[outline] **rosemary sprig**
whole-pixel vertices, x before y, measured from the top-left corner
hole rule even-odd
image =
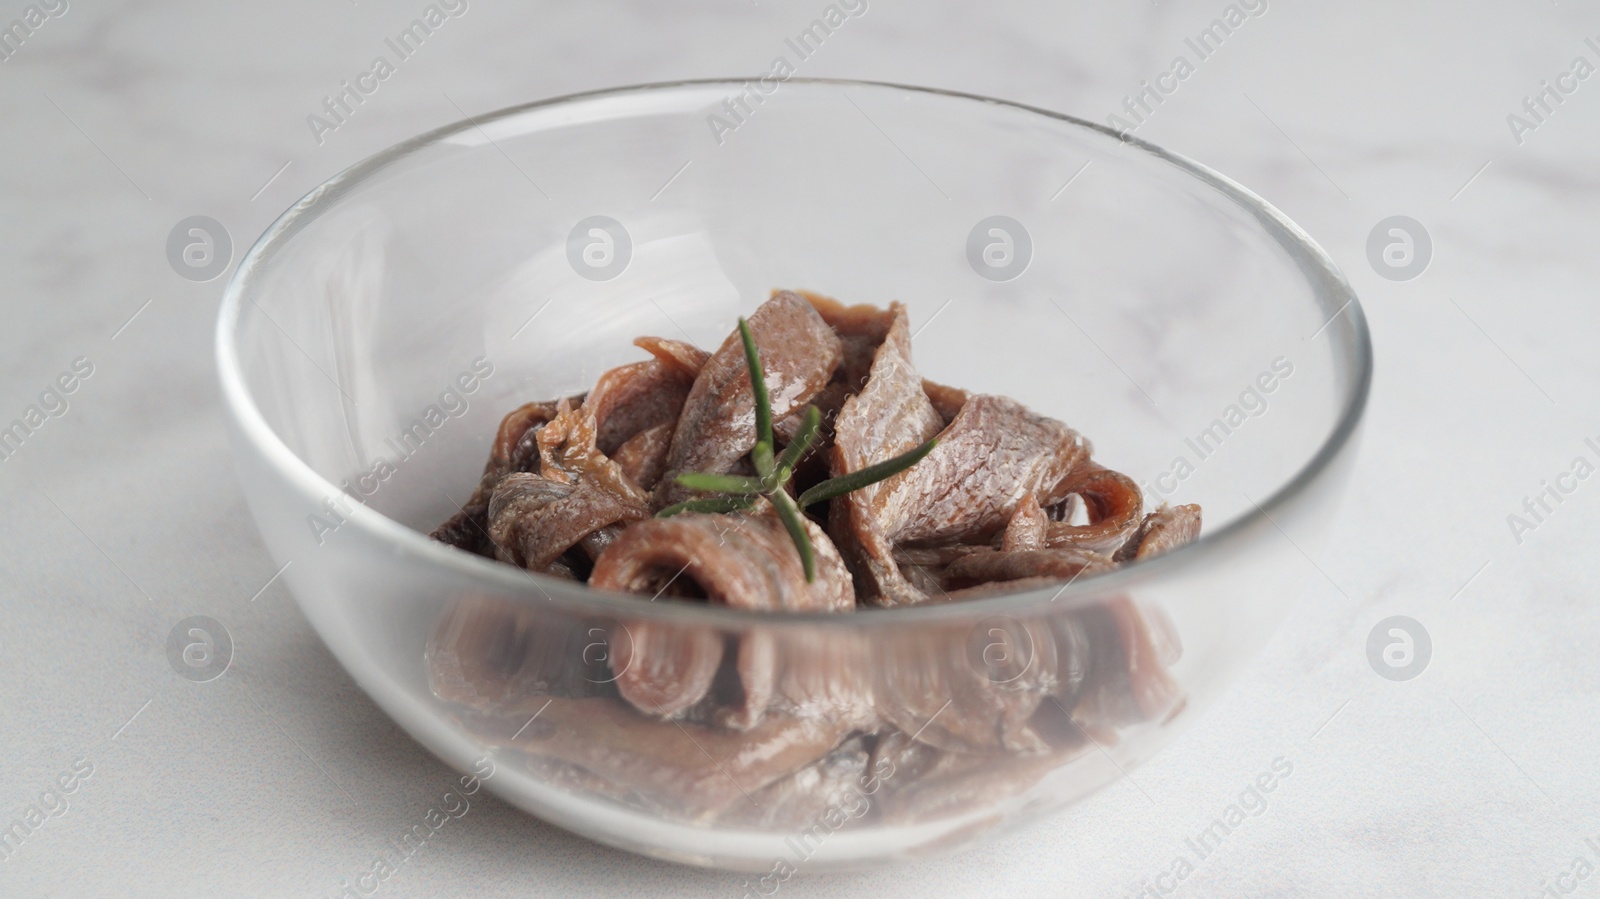
[[[723,513],[746,510],[754,505],[754,497],[715,497],[689,500],[666,507],[656,514],[657,518],[665,518],[682,512]]]
[[[773,505],[795,545],[800,556],[807,583],[813,583],[815,575],[814,552],[802,518],[802,513],[787,492],[780,488],[769,495]]]
[[[769,394],[765,383],[764,372],[753,336],[746,320],[742,316],[738,320],[738,327],[749,372],[755,408],[757,445],[764,443],[770,451],[773,446],[772,412]]]
[[[815,554],[804,525],[804,509],[816,503],[835,498],[897,474],[920,461],[938,444],[935,437],[910,451],[845,475],[824,481],[805,491],[796,501],[786,490],[796,467],[815,442],[821,427],[821,412],[814,406],[806,407],[800,426],[780,457],[774,458],[773,415],[758,350],[746,319],[737,321],[755,399],[756,442],[750,453],[758,478],[691,471],[675,477],[679,484],[692,490],[725,495],[684,501],[662,509],[655,517],[663,518],[684,512],[725,513],[751,509],[759,495],[768,498],[796,546],[808,584],[815,579]]]
[[[920,461],[933,450],[938,441],[934,438],[907,452],[847,474],[821,482],[802,493],[797,504],[802,508],[840,496],[885,479],[906,469]]]
[[[815,406],[807,406],[802,418],[802,422],[793,439],[776,463],[776,476],[782,480],[787,481],[799,461],[815,440],[820,429],[821,413]]]
[[[737,476],[695,472],[681,474],[678,479],[679,484],[694,490],[706,492],[718,492],[736,495],[753,495],[765,493],[770,488],[762,479]]]

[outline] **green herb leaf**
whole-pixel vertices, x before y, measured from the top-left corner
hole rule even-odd
[[[774,462],[772,445],[765,441],[757,441],[751,452],[751,458],[763,485],[763,492],[767,492],[773,489],[778,485],[774,478]]]
[[[786,491],[779,489],[770,496],[773,505],[795,544],[801,559],[807,583],[813,583],[815,579],[815,565],[813,548],[803,523],[802,514],[793,500]]]
[[[791,474],[798,463],[814,442],[820,429],[821,419],[820,409],[811,404],[804,412],[801,424],[794,437],[776,463],[777,471],[787,471]]]
[[[655,517],[664,518],[684,512],[724,513],[752,509],[758,495],[767,495],[795,545],[809,584],[815,581],[815,553],[805,527],[802,509],[893,476],[919,462],[938,444],[935,438],[906,453],[846,475],[825,481],[804,492],[797,502],[785,489],[802,457],[813,447],[821,426],[821,412],[814,406],[808,406],[796,433],[779,458],[774,459],[773,412],[759,353],[747,321],[741,317],[737,323],[749,372],[754,406],[757,439],[750,454],[759,478],[691,471],[676,476],[677,483],[690,489],[728,495],[684,501],[661,510]]]
[[[680,473],[676,478],[677,483],[692,490],[740,495],[753,495],[765,492],[769,487],[760,479],[740,476],[695,472]]]
[[[757,439],[758,443],[764,441],[769,447],[773,445],[772,418],[772,411],[769,394],[765,383],[763,369],[755,342],[747,321],[742,316],[738,320],[738,326],[750,375],[755,410]]]
[[[909,468],[927,456],[938,443],[937,438],[933,438],[916,448],[890,459],[820,483],[805,491],[798,500],[800,508],[806,508],[813,504],[837,497],[885,479]]]
[[[667,507],[656,513],[655,518],[666,518],[684,512],[695,512],[716,514],[747,510],[754,505],[754,497],[719,497],[684,501]]]

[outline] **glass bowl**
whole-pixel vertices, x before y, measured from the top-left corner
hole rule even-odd
[[[1061,810],[1149,758],[1225,690],[1295,601],[1339,494],[1370,385],[1372,352],[1361,309],[1333,261],[1289,220],[1239,185],[1181,156],[1079,119],[986,98],[902,86],[771,77],[745,82],[685,82],[602,91],[519,106],[441,128],[374,156],[319,186],[278,219],[243,259],[227,289],[216,336],[219,366],[241,478],[262,535],[310,623],[361,687],[420,743],[512,804],[599,842],[678,862],[762,872],[770,879],[944,851]],[[629,341],[646,333],[714,347],[775,288],[806,288],[851,303],[908,304],[919,371],[932,381],[1013,397],[1091,438],[1096,459],[1138,480],[1149,502],[1200,503],[1206,524],[1198,542],[1104,575],[966,601],[830,614],[747,612],[679,599],[610,594],[474,556],[426,537],[472,493],[500,417],[520,403],[581,393],[605,369],[643,357]],[[766,658],[784,690],[807,693],[813,710],[721,725],[645,716],[616,698],[615,675],[639,630],[721,642],[731,658]]]

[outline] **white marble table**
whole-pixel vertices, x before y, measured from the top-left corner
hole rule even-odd
[[[1600,10],[1585,2],[1252,4],[1203,57],[1189,41],[1230,9],[1222,0],[975,4],[875,0],[803,65],[802,75],[882,79],[990,94],[1104,120],[1148,81],[1172,88],[1137,131],[1229,173],[1287,211],[1337,258],[1362,297],[1375,334],[1379,371],[1348,511],[1287,623],[1226,700],[1157,759],[1062,817],[978,850],[912,867],[788,880],[782,895],[913,896],[1000,893],[1121,897],[1176,886],[1186,895],[1444,896],[1597,893],[1600,862],[1597,568],[1600,479],[1562,479],[1574,491],[1535,523],[1523,505],[1583,458],[1600,463],[1597,145],[1600,110]],[[224,441],[210,339],[222,283],[180,279],[164,253],[168,231],[191,214],[219,219],[240,252],[284,206],[335,171],[398,140],[469,113],[606,85],[759,72],[825,4],[800,0],[535,4],[458,0],[441,25],[336,129],[307,125],[328,94],[360,75],[425,2],[4,2],[0,25],[21,21],[0,52],[0,424],[43,404],[36,428],[0,462],[0,713],[0,826],[42,801],[51,812],[0,854],[0,895],[336,895],[454,776],[377,711],[322,647],[284,589],[246,514]],[[745,878],[666,865],[590,844],[481,794],[466,815],[382,885],[383,895],[743,895]],[[1277,758],[1293,767],[1269,801],[1180,883],[1160,879],[1197,833]],[[166,654],[167,633],[190,614],[221,620],[236,643],[227,675],[205,684],[177,678]],[[1377,677],[1366,656],[1368,631],[1397,613],[1422,622],[1434,649],[1423,676],[1401,683]],[[1432,257],[1420,278],[1394,282],[1368,259],[1368,232],[1394,214],[1415,218],[1431,235]],[[81,358],[72,394],[40,399]]]

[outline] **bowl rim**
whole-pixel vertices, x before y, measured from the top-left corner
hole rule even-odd
[[[1357,433],[1370,393],[1374,364],[1370,333],[1358,297],[1332,258],[1285,214],[1242,185],[1203,164],[1135,136],[1083,118],[1017,102],[967,92],[875,80],[790,77],[784,84],[911,92],[1001,106],[1097,132],[1176,167],[1217,190],[1250,213],[1297,260],[1308,279],[1314,270],[1342,303],[1323,328],[1348,315],[1349,351],[1337,353],[1355,368],[1334,426],[1315,453],[1288,479],[1263,499],[1248,498],[1256,508],[1162,556],[1056,588],[1043,587],[954,602],[933,602],[903,608],[858,607],[850,613],[742,610],[671,598],[641,604],[637,595],[596,589],[523,570],[445,545],[357,501],[345,523],[390,546],[393,553],[413,556],[500,592],[546,601],[566,612],[671,620],[733,629],[780,626],[867,627],[1034,612],[1043,607],[1066,609],[1129,590],[1137,584],[1185,571],[1239,542],[1264,523],[1278,529],[1274,513],[1307,492],[1330,468]],[[356,162],[309,190],[275,219],[241,258],[224,289],[215,335],[217,366],[226,408],[238,430],[282,476],[318,496],[341,491],[293,452],[267,423],[247,386],[234,340],[254,274],[275,249],[330,207],[321,200],[334,197],[392,164],[464,132],[538,110],[614,96],[717,86],[740,87],[755,76],[675,80],[610,87],[536,100],[453,122],[400,142]]]

